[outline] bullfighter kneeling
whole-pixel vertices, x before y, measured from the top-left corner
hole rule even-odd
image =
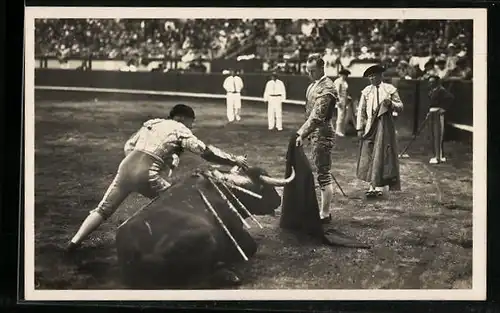
[[[357,127],[358,135],[361,139],[360,153],[358,157],[357,170],[357,177],[362,180],[370,183],[370,187],[366,194],[367,197],[379,197],[383,195],[383,188],[388,185],[390,190],[400,190],[400,182],[399,163],[397,154],[396,135],[393,113],[402,111],[403,105],[396,88],[391,84],[382,82],[382,75],[385,69],[378,65],[371,66],[364,72],[363,76],[369,78],[371,84],[362,90],[360,100],[358,107],[357,122]]]
[[[306,92],[306,113],[307,119],[297,132],[297,137],[296,142],[298,146],[302,145],[304,139],[309,138],[312,145],[312,153],[317,173],[317,180],[321,190],[321,205],[319,214],[323,223],[327,223],[331,220],[330,207],[332,201],[334,192],[333,183],[334,181],[331,172],[331,156],[335,143],[335,132],[332,119],[334,114],[335,104],[337,100],[335,94],[335,87],[332,80],[325,75],[324,68],[324,62],[319,54],[312,54],[307,61],[307,70],[310,77],[314,82],[310,84]]]
[[[182,104],[178,104],[171,109],[168,119],[156,119],[148,120],[126,143],[124,148],[126,156],[119,165],[116,176],[96,208],[92,210],[66,248],[71,251],[78,247],[87,236],[99,227],[101,223],[111,216],[131,193],[136,192],[150,199],[157,197],[161,192],[166,190],[172,185],[160,175],[161,171],[170,167],[170,171],[177,166],[176,156],[180,156],[185,149],[199,155],[207,161],[230,166],[238,166],[246,170],[248,166],[245,156],[234,156],[212,146],[208,146],[194,135],[191,130],[195,118],[195,114],[192,108]]]

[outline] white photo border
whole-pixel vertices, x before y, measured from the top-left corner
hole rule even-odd
[[[25,7],[25,108],[24,112],[25,126],[25,184],[24,233],[25,237],[24,274],[24,296],[26,301],[114,301],[175,301],[198,300],[445,300],[486,300],[486,264],[487,148],[487,9],[468,8],[452,9],[428,8],[341,8],[181,8],[92,7]],[[290,290],[105,290],[35,290],[34,279],[35,265],[34,258],[34,141],[35,137],[34,122],[34,91],[35,57],[34,22],[36,18],[161,18],[171,17],[179,19],[210,18],[260,18],[271,19],[302,18],[306,19],[312,16],[318,19],[400,19],[473,20],[473,196],[473,280],[472,289],[460,290]]]

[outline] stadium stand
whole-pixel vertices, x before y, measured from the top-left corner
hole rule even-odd
[[[153,20],[131,19],[38,19],[36,23],[36,52],[38,57],[58,58],[62,68],[70,58],[122,60],[130,67],[147,66],[150,59],[178,60],[188,64],[196,71],[206,71],[200,60],[239,59],[258,59],[262,61],[262,70],[267,71],[273,69],[291,74],[304,72],[303,62],[308,55],[315,52],[323,53],[329,75],[334,76],[342,68],[348,68],[355,63],[367,63],[382,62],[386,67],[388,76],[404,79],[420,79],[436,73],[439,77],[472,80],[472,21],[462,20],[452,21],[434,20],[281,20],[245,19],[241,20],[215,19],[180,20],[159,19]]]

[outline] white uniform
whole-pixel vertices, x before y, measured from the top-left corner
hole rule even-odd
[[[338,101],[336,105],[337,110],[336,131],[337,136],[345,136],[345,128],[347,120],[351,119],[352,113],[352,108],[348,107],[348,85],[347,81],[339,77],[334,82],[335,89],[337,93],[338,97]]]
[[[263,97],[265,101],[268,105],[268,126],[269,130],[274,129],[275,125],[278,130],[283,130],[282,121],[282,103],[286,98],[286,90],[283,82],[278,79],[267,81]]]
[[[244,86],[242,79],[239,76],[235,75],[233,76],[229,76],[224,80],[223,87],[226,92],[227,116],[229,122],[233,122],[236,118],[237,122],[241,119],[240,115],[241,105],[241,91]]]

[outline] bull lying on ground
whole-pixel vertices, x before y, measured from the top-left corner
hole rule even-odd
[[[158,285],[173,287],[183,287],[187,285],[195,284],[203,278],[208,278],[213,281],[234,284],[240,283],[236,274],[228,270],[229,266],[244,260],[242,255],[208,206],[211,205],[247,257],[251,258],[257,252],[257,244],[245,228],[243,222],[238,215],[233,212],[227,202],[228,199],[243,218],[249,217],[248,212],[255,215],[272,215],[281,204],[281,196],[275,191],[275,186],[283,186],[293,181],[294,173],[285,179],[272,178],[261,168],[252,168],[245,173],[235,170],[223,173],[217,170],[210,170],[197,173],[178,182],[119,227],[116,236],[118,260],[128,284],[143,287]],[[232,189],[230,194],[221,182],[225,182],[243,188],[261,196],[260,199],[240,189]],[[201,194],[206,195],[209,205],[204,201]],[[215,181],[218,188],[214,187],[210,180]],[[220,195],[221,190],[226,197]],[[248,211],[242,208],[241,203]]]

